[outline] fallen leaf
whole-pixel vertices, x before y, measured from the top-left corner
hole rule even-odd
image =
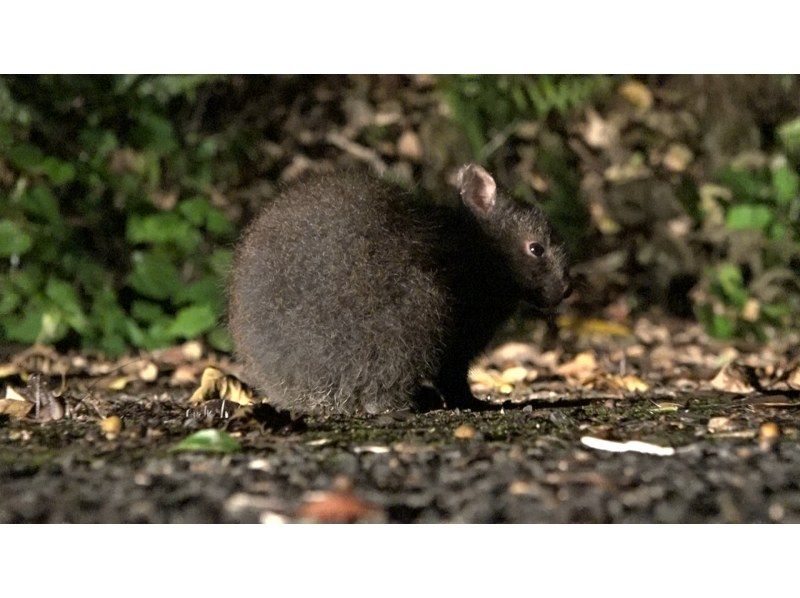
[[[707,423],[707,430],[712,433],[727,432],[734,430],[735,426],[729,417],[719,416],[710,418]]]
[[[367,520],[378,520],[382,514],[376,506],[357,497],[350,492],[330,491],[310,494],[304,503],[298,509],[296,516],[300,519],[318,523],[354,523]]]
[[[645,392],[649,390],[650,386],[635,375],[628,375],[622,376],[613,375],[606,378],[611,387],[630,392]]]
[[[6,415],[15,419],[24,419],[35,405],[26,399],[10,386],[7,386],[5,398],[0,399],[0,415]]]
[[[617,322],[595,318],[580,318],[566,315],[558,317],[556,321],[559,328],[566,329],[580,336],[615,336],[626,337],[631,336],[632,332],[628,327]]]
[[[729,392],[743,394],[754,392],[756,390],[757,378],[752,367],[731,363],[724,365],[710,383],[714,389]]]
[[[787,375],[786,382],[789,387],[794,390],[800,390],[800,366],[795,368]]]
[[[761,305],[757,299],[753,298],[749,298],[743,307],[741,313],[743,320],[750,322],[755,322],[759,319],[761,311]]]
[[[576,380],[580,382],[588,379],[597,371],[598,366],[594,352],[590,351],[586,351],[578,354],[575,358],[557,368],[557,373],[567,378]]]
[[[113,378],[106,382],[103,386],[108,389],[111,390],[121,391],[130,383],[136,379],[134,376],[126,375]]]
[[[678,410],[681,406],[680,404],[672,402],[660,402],[656,404],[656,408],[651,410],[657,412],[673,412]]]
[[[0,379],[8,377],[15,375],[19,373],[19,369],[16,364],[10,363],[12,364],[6,364],[0,365]]]
[[[781,434],[781,430],[777,424],[773,422],[765,422],[759,427],[758,440],[759,448],[763,451],[769,451],[775,446]]]
[[[139,370],[138,375],[140,379],[146,382],[152,382],[156,380],[158,376],[159,371],[157,366],[152,361],[148,361],[143,364]]]
[[[522,382],[526,380],[531,372],[535,375],[535,371],[533,371],[521,366],[513,366],[502,371],[500,375],[500,379],[502,383],[513,385]]]
[[[455,429],[453,433],[454,437],[458,439],[472,439],[476,434],[475,428],[467,424],[462,424]]]
[[[205,429],[197,432],[185,438],[169,450],[172,452],[196,452],[219,453],[231,453],[241,451],[241,445],[229,434],[223,431],[215,429]]]
[[[619,87],[618,92],[624,99],[634,106],[643,110],[647,110],[651,108],[653,104],[653,95],[649,88],[644,84],[635,80],[628,80]]]
[[[667,169],[674,172],[684,172],[694,157],[693,153],[689,148],[682,144],[673,143],[668,148],[663,158],[662,162]]]
[[[414,161],[420,160],[423,154],[422,144],[419,137],[414,131],[409,129],[403,132],[397,142],[397,149],[399,154],[404,157]]]
[[[489,363],[498,365],[503,364],[513,364],[518,365],[527,362],[535,362],[540,353],[534,347],[526,343],[514,342],[511,342],[501,345],[489,353],[487,360]]]
[[[170,379],[170,385],[175,386],[186,386],[192,384],[196,384],[198,380],[199,369],[192,365],[179,365],[174,371]]]
[[[664,447],[640,441],[617,442],[588,436],[581,437],[581,443],[591,448],[613,452],[635,452],[660,456],[671,456],[675,454],[675,449],[671,447]]]
[[[203,372],[199,388],[195,391],[189,399],[190,405],[196,405],[208,400],[220,399],[246,406],[255,404],[252,391],[244,386],[241,381],[234,377],[227,375],[217,368],[207,367]]]

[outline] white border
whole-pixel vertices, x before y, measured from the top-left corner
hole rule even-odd
[[[787,0],[762,0],[758,2],[674,0],[667,2],[647,2],[630,0],[531,2],[516,0],[437,2],[430,0],[406,0],[402,2],[295,0],[291,2],[140,0],[136,2],[13,0],[3,6],[0,29],[0,72],[242,72],[246,73],[359,72],[642,72],[798,72],[800,61],[797,43],[800,8]]]

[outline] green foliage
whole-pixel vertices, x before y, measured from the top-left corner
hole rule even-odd
[[[583,107],[593,100],[609,91],[612,85],[612,79],[606,76],[532,75],[459,75],[447,79],[442,85],[443,92],[454,114],[455,119],[463,129],[471,145],[473,154],[479,160],[485,159],[490,137],[523,120],[543,120],[554,112],[562,116],[577,108]]]
[[[796,164],[779,153],[769,167],[753,168],[729,167],[719,174],[719,182],[730,190],[730,199],[718,198],[708,200],[712,204],[706,206],[706,215],[717,213],[725,216],[719,224],[705,223],[715,236],[721,237],[720,249],[724,251],[718,264],[709,269],[697,293],[696,313],[711,334],[720,338],[753,335],[762,339],[768,328],[785,328],[800,321],[800,177]],[[784,135],[780,135],[787,153],[791,148]]]
[[[223,284],[235,228],[218,199],[220,181],[237,167],[232,148],[220,135],[200,131],[193,116],[197,98],[215,84],[219,77],[189,76],[0,77],[0,259],[11,267],[0,270],[0,337],[24,343],[80,340],[84,347],[118,355],[130,346],[152,348],[207,334],[211,343],[226,350],[231,344],[218,325],[224,309]]]

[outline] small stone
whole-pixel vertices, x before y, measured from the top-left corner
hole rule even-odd
[[[472,439],[476,434],[475,428],[467,424],[462,424],[455,429],[453,433],[454,437],[458,439]]]
[[[113,440],[118,436],[122,426],[122,420],[117,416],[110,416],[103,419],[100,423],[101,430],[108,440]]]

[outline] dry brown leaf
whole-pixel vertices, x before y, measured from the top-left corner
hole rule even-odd
[[[381,519],[381,512],[376,506],[361,499],[349,492],[332,491],[328,492],[312,493],[297,511],[297,518],[318,523],[355,523],[361,521],[372,521]]]
[[[499,377],[494,373],[479,366],[471,367],[468,373],[468,380],[471,385],[478,385],[492,387],[499,385]]]
[[[11,386],[7,386],[6,391],[5,398],[0,399],[0,415],[7,415],[15,419],[21,419],[25,418],[34,406],[33,404]]]
[[[712,433],[729,432],[735,429],[735,426],[729,417],[719,416],[710,418],[707,423],[707,430]]]
[[[632,334],[631,330],[626,326],[617,322],[595,318],[579,318],[565,315],[561,316],[557,319],[557,324],[560,328],[569,330],[579,336],[618,336],[627,337]]]
[[[645,84],[635,80],[628,80],[619,87],[618,92],[624,99],[634,106],[643,110],[647,110],[651,108],[653,104],[653,94]]]
[[[693,153],[689,148],[682,144],[673,143],[668,147],[667,151],[662,160],[663,165],[669,170],[675,172],[684,172],[694,157]]]
[[[772,440],[777,439],[780,435],[780,429],[777,423],[771,422],[766,422],[760,425],[759,432],[759,440]]]
[[[539,352],[531,345],[525,343],[515,342],[510,342],[501,345],[488,354],[487,361],[492,364],[512,364],[517,365],[526,362],[535,362],[539,356]]]
[[[579,382],[585,381],[592,377],[598,370],[598,366],[594,352],[590,351],[586,351],[578,354],[574,359],[556,368],[557,373],[569,379],[576,380]]]
[[[138,375],[140,379],[146,382],[152,382],[156,380],[158,376],[159,371],[157,366],[151,361],[147,361],[141,366],[139,370]]]
[[[475,428],[467,424],[462,424],[455,429],[453,433],[454,437],[458,439],[470,439],[476,436],[476,432]]]
[[[755,391],[755,375],[753,369],[742,365],[729,363],[722,367],[715,377],[711,380],[710,384],[714,389],[732,393],[747,394]]]
[[[624,376],[612,375],[607,378],[609,385],[613,388],[630,392],[645,392],[649,390],[650,386],[640,378],[634,375],[626,375]]]
[[[421,159],[423,152],[422,144],[419,137],[414,131],[409,129],[403,132],[397,142],[397,150],[400,155],[413,161],[417,161]]]
[[[200,385],[189,399],[189,404],[196,405],[208,400],[220,399],[247,406],[255,404],[252,391],[244,386],[237,378],[227,375],[217,368],[207,366],[202,375]]]
[[[535,371],[533,371],[521,366],[513,366],[502,371],[500,375],[501,383],[514,385],[524,381],[528,378],[532,372],[535,376]]]
[[[13,363],[7,364],[0,365],[0,379],[8,377],[15,375],[19,373],[19,369],[17,365]]]
[[[110,390],[122,391],[130,382],[136,379],[134,376],[129,375],[125,375],[112,378],[103,384],[101,385]]]
[[[794,390],[800,390],[800,366],[794,369],[787,375],[786,382],[789,387]]]
[[[199,368],[192,365],[180,365],[174,371],[170,379],[170,385],[175,386],[184,386],[197,383],[199,375]]]

